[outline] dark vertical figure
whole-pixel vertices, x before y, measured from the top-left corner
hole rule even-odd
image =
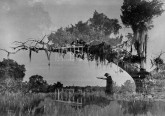
[[[108,94],[112,94],[113,92],[113,81],[109,73],[105,73],[105,75],[103,76],[107,77],[106,81],[107,79],[106,88],[106,93]]]
[[[105,73],[105,75],[103,75],[107,78],[98,77],[96,78],[106,80],[106,92],[105,90],[106,94],[111,95],[113,94],[113,81],[109,73]]]

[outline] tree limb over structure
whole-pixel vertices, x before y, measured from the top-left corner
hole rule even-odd
[[[12,47],[16,50],[25,50],[29,51],[29,57],[31,60],[32,54],[32,52],[38,53],[40,51],[45,51],[48,60],[50,60],[50,54],[54,52],[62,54],[66,54],[67,52],[71,52],[75,54],[74,56],[79,58],[84,59],[84,54],[86,54],[88,60],[91,61],[95,60],[97,63],[98,64],[102,64],[106,62],[107,60],[110,64],[112,62],[116,64],[131,75],[132,74],[138,73],[139,69],[137,65],[134,65],[134,63],[138,63],[140,59],[137,60],[137,56],[130,55],[132,54],[123,47],[127,46],[128,47],[130,40],[120,43],[119,42],[116,46],[112,46],[106,42],[98,42],[98,43],[94,41],[87,43],[81,40],[76,40],[76,42],[74,42],[74,45],[70,44],[68,44],[64,46],[57,47],[52,44],[50,44],[47,42],[40,42],[37,40],[30,40],[26,42],[16,42],[15,41],[16,45],[15,47]],[[79,50],[79,52],[75,52],[78,50]],[[114,39],[111,40],[114,41]],[[118,37],[117,39],[119,39]],[[120,39],[122,39],[121,37]],[[19,43],[19,45],[17,44]],[[110,43],[110,40],[109,41]]]

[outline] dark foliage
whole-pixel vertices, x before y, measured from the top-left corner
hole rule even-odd
[[[162,60],[160,57],[158,57],[154,59],[155,65],[160,65],[164,64],[163,58]]]
[[[117,34],[119,29],[121,28],[117,19],[109,19],[106,15],[102,13],[97,13],[99,12],[95,11],[92,18],[89,19],[90,25],[91,26],[97,31],[101,31],[106,35],[110,35],[112,33]]]
[[[42,79],[44,78],[43,77],[39,75],[34,75],[30,77],[29,80],[29,90],[32,92],[38,93],[39,92],[47,92],[47,87],[48,85],[46,81]]]
[[[135,48],[138,56],[142,59],[141,60],[139,64],[141,68],[144,68],[144,63],[145,65],[147,55],[147,51],[148,35],[147,36],[148,30],[149,30],[153,27],[152,22],[154,21],[152,21],[154,17],[160,16],[163,12],[164,11],[162,7],[164,3],[158,0],[124,0],[123,4],[121,7],[121,13],[122,11],[121,19],[123,23],[126,27],[131,27],[133,32],[134,36],[132,39],[132,46],[133,44]]]
[[[24,65],[20,65],[15,61],[11,59],[4,59],[2,60],[4,61],[0,62],[0,79],[3,80],[7,78],[11,78],[17,80],[22,81],[24,76],[25,76],[25,72],[26,70]]]
[[[60,82],[56,82],[58,83],[54,83],[53,85],[48,85],[47,92],[54,92],[56,88],[57,89],[63,88],[63,84]]]
[[[144,28],[145,23],[150,22],[153,18],[153,17],[161,15],[164,10],[162,8],[163,2],[161,2],[158,0],[149,0],[151,1],[147,0],[124,0],[123,4],[121,8],[122,15],[121,16],[122,21],[124,25],[129,26],[134,30],[132,31],[138,30],[136,29]]]
[[[116,34],[120,31],[118,30],[122,28],[121,27],[117,19],[109,19],[106,15],[102,13],[97,13],[99,12],[95,11],[92,18],[85,22],[80,21],[74,25],[69,26],[71,27],[62,28],[58,29],[55,33],[51,33],[49,37],[47,38],[50,40],[55,44],[59,44],[55,46],[62,46],[70,43],[77,40],[77,39],[82,40],[88,43],[94,40],[100,40],[107,41],[110,39],[106,37],[113,33]]]

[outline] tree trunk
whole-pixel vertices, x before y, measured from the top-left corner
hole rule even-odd
[[[133,40],[135,48],[137,52],[137,54],[140,58],[141,59],[140,63],[140,67],[141,69],[145,69],[145,65],[147,53],[147,30],[139,30],[141,31],[138,30],[134,32],[134,40]]]
[[[146,69],[145,64],[146,64],[147,50],[147,30],[143,29],[145,30],[138,30],[134,31],[134,40],[133,40],[135,48],[137,52],[137,54],[140,59],[140,64],[139,62],[140,68],[140,73],[143,73],[143,70],[145,73]],[[139,74],[139,77],[133,77],[136,85],[136,91],[139,92],[143,92],[144,86],[143,79],[147,76],[144,74]]]
[[[137,30],[135,31],[134,32],[134,39],[133,37],[132,43],[134,46],[137,53],[137,55],[140,59],[140,61],[138,65],[139,65],[140,69],[135,66],[137,64],[131,63],[119,63],[119,66],[124,70],[134,79],[136,86],[136,92],[143,92],[144,88],[144,81],[143,81],[146,76],[146,72],[145,68],[147,53],[147,30]]]

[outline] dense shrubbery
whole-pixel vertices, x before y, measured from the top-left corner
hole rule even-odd
[[[3,59],[2,63],[1,61],[0,64],[0,80],[3,80],[7,78],[12,78],[19,81],[22,81],[24,76],[25,76],[25,70],[26,72],[25,65],[20,65],[15,61],[11,59]]]
[[[165,71],[161,71],[163,72],[159,72],[155,74],[152,76],[153,80],[153,88],[154,86],[153,90],[156,92],[162,92],[162,94],[165,90]]]
[[[124,84],[120,86],[116,85],[116,83],[113,84],[113,89],[114,93],[119,94],[127,94],[131,93],[132,95],[133,91],[134,93],[136,88],[135,84],[136,83],[134,83],[129,80],[127,80]]]

